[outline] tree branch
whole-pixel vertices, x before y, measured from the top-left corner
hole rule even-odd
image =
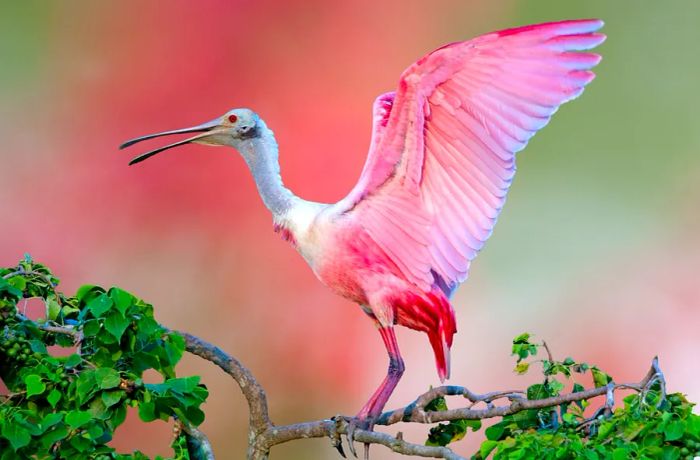
[[[528,400],[522,391],[510,390],[478,394],[462,386],[447,385],[434,388],[420,395],[410,405],[382,413],[374,424],[386,426],[401,422],[430,424],[463,419],[476,420],[505,416],[532,409],[541,409],[606,395],[605,409],[611,410],[614,390],[631,390],[644,394],[657,382],[661,388],[661,395],[665,395],[665,377],[658,364],[658,358],[654,357],[649,370],[640,382],[615,384],[611,381],[608,385],[537,400]],[[347,434],[348,422],[346,418],[339,416],[329,419],[278,426],[271,422],[265,391],[249,370],[239,361],[226,353],[218,347],[191,334],[172,330],[184,337],[187,351],[215,364],[234,379],[240,388],[248,404],[249,410],[249,442],[247,456],[248,460],[268,460],[270,448],[276,445],[299,439],[329,437],[334,447],[343,452],[340,435]],[[465,459],[447,447],[427,446],[404,441],[401,431],[395,437],[385,433],[356,429],[354,436],[355,440],[362,443],[383,445],[393,451],[405,455],[454,460]],[[440,411],[426,411],[425,407],[437,397],[462,396],[472,403],[467,407]],[[182,425],[182,429],[197,443],[206,459],[214,460],[213,451],[207,437],[193,425]],[[39,328],[48,332],[70,335],[79,341],[82,333],[72,327],[38,323]],[[508,404],[496,406],[493,402],[506,399]],[[472,409],[479,403],[486,404],[486,409]]]
[[[264,390],[248,369],[237,360],[229,355],[219,348],[193,335],[175,330],[185,338],[187,351],[215,364],[235,380],[247,401],[249,409],[249,443],[248,458],[266,458],[264,457],[255,457],[255,452],[259,450],[257,441],[263,437],[273,426],[269,416],[267,398]]]
[[[614,391],[624,389],[645,393],[656,382],[665,387],[664,376],[655,357],[649,371],[639,383],[608,384],[604,386],[543,399],[527,400],[522,391],[511,390],[477,394],[462,386],[443,386],[434,388],[422,394],[413,402],[407,406],[383,413],[376,421],[376,425],[390,425],[400,422],[408,422],[429,424],[462,419],[477,420],[514,414],[525,410],[546,408],[605,395],[609,401]],[[250,418],[248,460],[266,460],[272,446],[299,439],[329,437],[335,446],[339,446],[339,435],[347,433],[347,422],[343,417],[280,426],[274,425],[270,419],[265,392],[249,370],[238,361],[217,347],[193,335],[180,332],[186,340],[186,350],[215,364],[235,379],[249,404]],[[395,437],[388,434],[357,429],[354,436],[355,440],[362,443],[383,445],[395,452],[407,455],[455,460],[464,458],[446,447],[425,446],[404,441],[401,432]],[[439,411],[424,411],[428,403],[441,396],[463,396],[472,403],[469,407]],[[508,400],[509,404],[496,406],[493,401]],[[486,409],[472,409],[478,403],[486,404]]]
[[[401,422],[430,424],[455,420],[477,420],[511,415],[528,409],[541,409],[605,395],[607,411],[612,407],[614,390],[632,390],[644,394],[657,382],[661,388],[661,395],[665,395],[666,380],[655,356],[649,370],[641,381],[633,383],[609,383],[608,385],[542,399],[528,400],[522,391],[515,390],[497,391],[481,394],[475,393],[463,386],[447,385],[433,388],[420,395],[410,405],[385,412],[378,417],[375,424],[386,426]],[[347,419],[339,416],[331,419],[277,426],[271,422],[265,391],[247,367],[218,347],[186,332],[172,331],[184,336],[186,351],[215,364],[235,380],[248,403],[249,417],[248,460],[267,460],[270,450],[273,446],[298,439],[329,437],[336,448],[342,453],[341,434],[347,435],[348,427]],[[405,441],[401,432],[395,437],[385,433],[356,429],[354,439],[362,443],[382,445],[400,454],[452,460],[464,459],[447,447],[426,446]],[[462,396],[471,402],[470,406],[440,411],[426,411],[425,407],[433,400],[445,396]],[[206,459],[214,459],[212,448],[206,436],[194,426],[183,424],[182,429],[200,446]],[[50,333],[72,335],[78,342],[82,334],[71,326],[39,324],[39,328]],[[486,409],[472,409],[479,403],[486,404]],[[494,401],[507,400],[508,404],[496,406]]]

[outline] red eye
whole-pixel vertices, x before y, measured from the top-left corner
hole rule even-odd
[[[232,114],[228,116],[228,121],[232,123],[234,123],[236,122],[238,118],[237,116]]]

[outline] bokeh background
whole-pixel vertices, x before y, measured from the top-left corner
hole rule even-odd
[[[700,2],[689,0],[672,2],[598,1],[324,1],[242,0],[238,1],[0,2],[0,264],[10,266],[26,252],[55,269],[66,293],[85,283],[119,285],[154,303],[160,321],[213,341],[247,364],[268,390],[273,420],[281,424],[356,412],[385,374],[386,358],[379,336],[359,308],[324,289],[297,254],[274,231],[242,161],[233,150],[187,145],[132,168],[126,161],[152,144],[124,153],[115,148],[124,140],[142,134],[200,123],[235,107],[248,106],[259,112],[278,135],[284,181],[303,198],[331,202],[343,197],[358,178],[370,137],[370,104],[379,92],[393,89],[401,70],[423,54],[445,43],[525,23],[584,17],[602,17],[609,39],[599,50],[605,57],[583,98],[562,108],[519,158],[519,173],[493,236],[473,266],[471,277],[454,298],[460,328],[453,349],[453,381],[480,392],[527,385],[532,379],[513,375],[509,339],[526,330],[548,341],[555,354],[596,363],[621,381],[641,379],[652,357],[658,353],[670,387],[700,401],[698,354],[700,327],[700,130],[698,124],[700,65]],[[204,428],[222,460],[244,457],[247,409],[235,385],[209,364],[187,358],[181,373],[202,373],[211,391]],[[409,369],[388,406],[402,405],[438,381],[427,339],[421,334],[402,330],[398,337]],[[143,426],[133,414],[115,442],[121,450],[141,449],[152,455],[168,453],[169,428],[164,422]],[[327,440],[309,440],[274,448],[273,459],[337,459]],[[455,448],[467,455],[482,437],[477,432]],[[421,441],[427,428],[403,426],[408,438]],[[381,447],[374,447],[373,459],[396,458]]]

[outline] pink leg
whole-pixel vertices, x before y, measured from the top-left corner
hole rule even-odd
[[[371,431],[374,425],[374,421],[381,413],[389,398],[399,381],[405,369],[404,363],[400,355],[393,327],[379,327],[379,331],[386,347],[389,357],[389,365],[387,375],[383,381],[355,418],[349,422],[347,434],[349,449],[356,458],[357,456],[354,446],[354,433],[356,428],[360,428]],[[365,444],[364,459],[369,460],[369,444]],[[344,456],[342,448],[338,451]]]
[[[383,381],[368,401],[358,413],[357,418],[361,420],[373,419],[379,416],[399,381],[405,369],[404,363],[400,355],[395,334],[393,327],[380,327],[379,331],[386,347],[389,357],[389,365],[387,375]]]

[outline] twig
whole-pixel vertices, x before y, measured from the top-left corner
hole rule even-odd
[[[4,279],[8,279],[18,275],[22,275],[27,274],[27,272],[23,270],[16,270],[16,271],[5,274],[2,278]]]
[[[77,329],[71,326],[64,326],[45,324],[38,324],[37,322],[37,327],[42,330],[51,333],[68,335],[73,336],[74,344],[78,346],[76,348],[76,352],[78,355],[82,355],[81,351],[83,339],[84,338],[82,330]],[[23,319],[28,319],[22,315],[17,316]]]
[[[37,324],[38,328],[44,331],[59,334],[70,335],[76,338],[76,342],[79,335],[80,335],[79,331],[70,326],[57,326],[46,324]]]
[[[547,353],[548,357],[548,359],[550,362],[554,362],[554,359],[550,349],[547,343],[543,339],[542,344],[543,347]]]
[[[45,280],[51,286],[55,288],[56,284],[45,274],[37,271],[31,270],[32,271],[27,271],[20,267],[21,268],[13,272],[8,273],[2,276],[3,279],[9,279],[13,277],[19,275],[30,276],[37,276]]]

